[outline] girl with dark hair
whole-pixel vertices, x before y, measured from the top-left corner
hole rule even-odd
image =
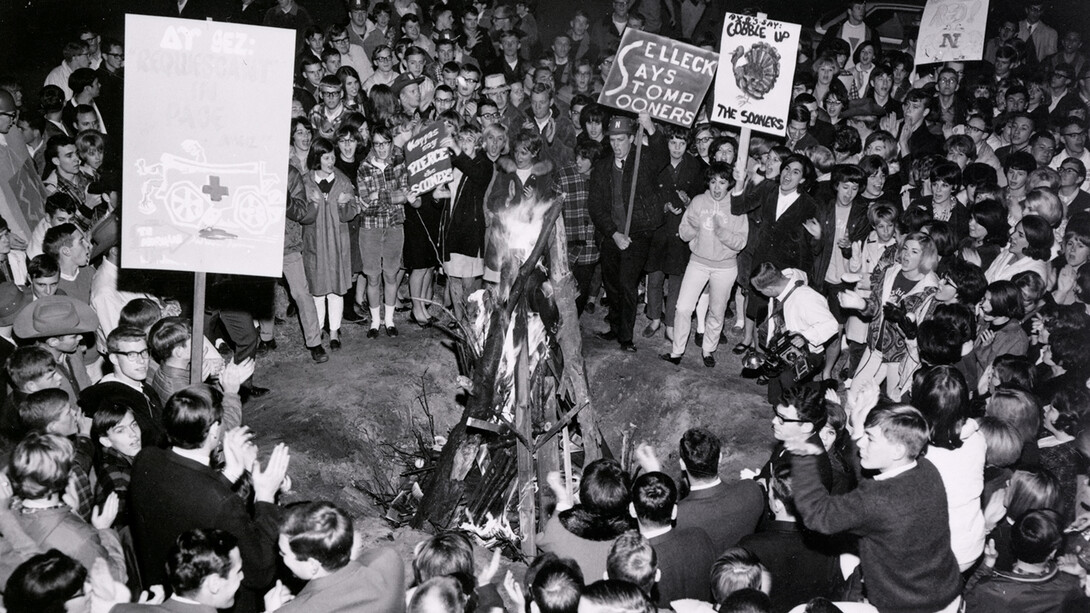
[[[309,208],[307,217],[300,221],[303,227],[303,262],[309,288],[313,296],[320,328],[324,326],[328,305],[330,346],[334,350],[340,349],[339,332],[344,312],[343,296],[352,286],[352,274],[349,222],[359,214],[360,210],[353,181],[336,167],[337,157],[333,143],[323,138],[317,138],[311,148],[308,159],[308,171],[303,178]]]
[[[971,379],[976,383],[997,356],[1006,354],[1017,355],[1025,355],[1029,347],[1029,339],[1021,325],[1021,321],[1024,311],[1019,288],[1012,281],[997,281],[988,285],[981,307],[981,324],[973,351],[968,362]]]
[[[853,55],[853,65],[849,72],[852,82],[848,93],[852,99],[857,99],[867,97],[869,93],[870,79],[872,72],[875,68],[875,60],[878,52],[872,41],[864,40],[857,46]]]
[[[342,66],[335,74],[341,82],[344,92],[344,96],[343,101],[346,108],[353,111],[364,112],[366,108],[367,98],[362,89],[362,82],[358,73],[352,66]]]
[[[1090,411],[1090,392],[1085,386],[1067,385],[1062,387],[1053,394],[1050,403],[1044,406],[1042,412],[1042,426],[1049,434],[1037,441],[1040,452],[1041,465],[1052,472],[1059,480],[1062,504],[1060,510],[1065,525],[1075,519],[1077,509],[1075,503],[1078,475],[1078,467],[1083,464],[1075,443],[1076,439]]]
[[[938,366],[929,371],[913,386],[912,403],[923,413],[931,429],[931,434],[927,457],[938,470],[942,478],[947,495],[952,549],[962,572],[970,569],[984,550],[985,526],[981,502],[987,445],[975,419],[969,417],[969,389],[961,373],[952,366]]]
[[[606,570],[606,561],[613,543],[621,534],[637,527],[629,512],[630,496],[630,478],[617,461],[610,459],[599,459],[585,466],[579,486],[579,504],[575,505],[569,491],[561,482],[560,473],[552,472],[546,479],[557,500],[555,511],[549,519],[537,544],[542,551],[554,553],[562,558],[568,557],[576,560],[586,577],[603,577]]]
[[[988,199],[972,204],[968,222],[968,238],[962,242],[962,247],[969,246],[973,247],[980,261],[974,263],[986,270],[992,263],[1006,244],[1010,233],[1007,217],[1007,208],[997,201]]]
[[[1047,221],[1037,215],[1027,215],[1020,220],[1011,233],[1009,243],[986,270],[986,276],[990,282],[1002,280],[1010,280],[1015,274],[1027,270],[1035,271],[1044,279],[1048,279],[1048,263],[1051,256],[1050,252],[1054,239],[1053,231]]]
[[[289,163],[302,173],[300,174],[305,174],[307,169],[307,163],[313,137],[313,129],[305,116],[291,119],[291,127]]]

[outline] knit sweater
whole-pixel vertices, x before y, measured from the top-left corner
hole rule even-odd
[[[736,266],[736,256],[746,245],[749,227],[747,218],[742,215],[732,215],[729,195],[721,201],[714,200],[708,191],[694,197],[686,209],[678,230],[679,238],[688,242],[694,260],[714,268],[732,268]]]
[[[813,456],[794,456],[792,466],[795,504],[806,527],[827,534],[847,532],[859,537],[859,552],[868,600],[883,613],[938,611],[950,604],[959,594],[961,585],[958,566],[952,552],[946,495],[941,477],[936,468],[926,459],[919,459],[917,466],[886,480],[864,479],[855,490],[841,495],[831,495],[821,483],[817,469],[817,458]]]

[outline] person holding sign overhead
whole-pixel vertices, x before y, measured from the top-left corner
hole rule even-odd
[[[658,131],[647,113],[641,113],[638,122],[650,136],[648,149],[643,152],[638,169],[633,147],[635,140],[635,123],[630,117],[616,116],[610,120],[607,133],[614,157],[598,161],[591,172],[588,201],[593,224],[603,236],[601,257],[603,277],[610,303],[609,317],[610,331],[598,333],[600,339],[610,341],[617,340],[624,351],[636,352],[632,339],[636,316],[638,289],[655,229],[663,223],[663,205],[654,195],[658,193],[656,178],[670,159],[665,137]]]

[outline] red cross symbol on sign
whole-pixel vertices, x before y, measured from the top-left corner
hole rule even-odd
[[[217,176],[209,176],[209,184],[202,187],[202,192],[208,195],[213,203],[222,201],[224,195],[228,195],[229,191],[227,187],[220,184],[220,178]]]

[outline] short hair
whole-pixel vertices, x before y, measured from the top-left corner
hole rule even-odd
[[[107,436],[109,431],[123,421],[126,415],[132,413],[131,409],[127,406],[118,402],[114,402],[106,401],[101,403],[95,410],[92,418],[92,422],[90,434],[92,441],[97,442],[99,438]]]
[[[468,536],[461,532],[453,531],[446,531],[429,538],[419,544],[414,552],[412,564],[416,583],[422,583],[431,578],[460,572],[472,575],[474,571],[473,546]]]
[[[926,448],[930,435],[929,427],[926,419],[919,410],[909,405],[901,404],[890,404],[873,410],[868,414],[865,423],[865,429],[876,428],[882,431],[884,437],[892,442],[903,446],[909,459],[917,459]]]
[[[577,143],[574,150],[574,154],[576,158],[580,158],[592,161],[596,161],[601,155],[603,149],[601,143],[588,139]]]
[[[1011,552],[1015,560],[1031,564],[1041,564],[1052,558],[1059,549],[1063,541],[1063,535],[1060,516],[1056,511],[1045,509],[1030,511],[1016,519],[1010,537],[1010,544]]]
[[[883,222],[896,224],[899,210],[887,201],[878,201],[868,208],[867,217],[873,227],[879,223]]]
[[[1027,209],[1032,206],[1035,215],[1039,216],[1049,223],[1050,227],[1058,228],[1064,217],[1064,206],[1060,201],[1055,192],[1050,189],[1043,187],[1038,187],[1028,191],[1026,195],[1024,205]]]
[[[931,317],[932,321],[949,323],[955,329],[960,339],[976,339],[976,325],[975,304],[972,308],[963,304],[955,303],[953,304],[940,304],[935,307]]]
[[[1048,221],[1037,215],[1030,214],[1023,217],[1020,222],[1022,226],[1028,245],[1024,250],[1024,255],[1047,262],[1051,256],[1051,250],[1054,240],[1054,234]]]
[[[721,603],[731,594],[741,589],[750,588],[759,589],[761,585],[763,568],[759,559],[752,551],[739,547],[732,547],[723,552],[712,566],[711,572],[712,594],[714,602]]]
[[[802,168],[803,179],[800,185],[805,186],[812,185],[816,177],[813,163],[804,155],[796,153],[792,153],[782,160],[781,167],[785,167],[792,163],[799,163]]]
[[[782,272],[773,263],[765,261],[759,264],[751,278],[751,283],[756,290],[761,291],[770,289],[776,284],[786,279]]]
[[[614,613],[651,613],[656,609],[639,587],[631,582],[609,579],[597,581],[586,586],[581,596],[581,601],[600,606]]]
[[[898,251],[898,256],[909,241],[915,241],[921,246],[921,260],[919,266],[926,272],[931,272],[935,270],[939,262],[939,256],[937,247],[935,242],[930,235],[918,231],[916,232],[911,232],[905,236]]]
[[[606,565],[608,578],[619,580],[628,581],[640,587],[643,592],[650,596],[656,580],[657,558],[656,552],[648,540],[637,531],[633,530],[620,535],[613,543],[608,553]]]
[[[197,449],[205,442],[213,425],[223,421],[223,392],[206,384],[195,384],[178,391],[169,398],[163,411],[163,424],[170,444],[181,449]]]
[[[107,350],[112,353],[120,350],[120,343],[141,342],[146,342],[147,335],[142,329],[129,326],[117,326],[107,337]]]
[[[166,558],[166,571],[173,593],[183,597],[191,596],[199,591],[204,580],[208,577],[214,575],[227,578],[232,564],[230,556],[231,552],[238,547],[237,537],[226,531],[213,528],[199,529],[188,530],[179,535],[168,551]]]
[[[149,330],[162,316],[162,310],[158,302],[149,298],[136,298],[131,300],[122,307],[119,320],[119,326],[135,327],[142,330]]]
[[[44,207],[46,215],[51,217],[60,210],[73,216],[77,212],[78,204],[74,198],[66,192],[59,191],[47,197]]]
[[[72,59],[77,56],[87,54],[89,51],[89,47],[87,43],[81,40],[73,40],[65,44],[62,50],[63,57],[67,61]]]
[[[1045,468],[1017,470],[1010,476],[1007,489],[1007,517],[1016,518],[1030,511],[1045,509],[1057,510],[1061,502],[1062,491],[1060,483],[1053,473]]]
[[[580,597],[583,587],[583,579],[577,570],[559,560],[549,560],[538,568],[532,580],[528,581],[528,590],[531,601],[536,604],[540,613],[577,613]],[[625,537],[623,535],[614,542],[612,551],[617,548],[617,543]]]
[[[862,170],[857,165],[843,164],[835,166],[832,170],[831,179],[830,183],[834,189],[838,188],[842,183],[854,183],[861,189],[865,186],[866,178]]]
[[[823,174],[831,171],[836,161],[835,156],[829,148],[822,145],[816,145],[806,149],[805,153],[814,165],[816,171]]]
[[[987,414],[1003,420],[1012,425],[1019,433],[1024,443],[1035,439],[1040,423],[1040,413],[1037,399],[1027,391],[1015,388],[1001,386],[995,390],[987,402],[985,410]]]
[[[58,112],[62,110],[66,103],[66,95],[64,90],[58,86],[54,85],[45,85],[39,92],[39,104],[42,112],[46,114]]]
[[[957,134],[949,137],[944,144],[944,152],[948,155],[951,153],[960,153],[966,156],[970,162],[975,160],[977,156],[975,144],[970,137],[964,134]]]
[[[926,109],[930,108],[932,101],[931,95],[923,89],[917,88],[913,88],[906,93],[904,99],[904,104],[907,104],[915,102],[923,102],[924,108]]]
[[[919,324],[917,335],[918,352],[922,362],[931,366],[950,365],[959,361],[962,356],[962,346],[966,339],[954,325],[949,322],[926,319]],[[926,372],[920,369],[914,376],[914,381]]]
[[[731,594],[721,602],[718,609],[718,613],[771,613],[773,609],[771,598],[759,589],[753,588],[743,588]]]
[[[604,458],[592,462],[584,469],[580,485],[580,506],[593,514],[602,515],[627,515],[630,500],[629,489],[629,475],[616,460]]]
[[[58,388],[49,388],[36,391],[28,395],[18,406],[18,412],[19,418],[26,430],[46,432],[49,425],[57,421],[71,404],[71,400],[67,392]]]
[[[977,265],[959,258],[944,258],[940,263],[936,272],[940,277],[945,276],[957,287],[956,300],[961,304],[975,306],[983,299],[987,285],[987,279],[981,267]]]
[[[953,228],[949,222],[932,219],[921,226],[921,230],[931,237],[932,241],[935,245],[940,261],[954,254],[957,250],[957,237]]]
[[[50,228],[46,231],[42,246],[43,252],[59,259],[60,250],[73,244],[75,234],[81,230],[73,223],[65,223]]]
[[[996,200],[987,199],[976,202],[970,209],[970,217],[988,232],[983,243],[1000,246],[1005,245],[1009,239],[1010,229],[1008,221],[1008,212],[1005,206]]]
[[[59,435],[31,432],[18,443],[12,451],[8,469],[14,493],[24,499],[42,499],[63,492],[67,486],[73,458],[73,446],[71,440]]]
[[[961,187],[961,177],[962,173],[958,165],[952,162],[945,160],[934,165],[929,174],[929,180],[932,182],[943,182],[951,186],[956,190]]]
[[[1020,435],[1016,429],[1008,423],[1000,419],[986,415],[977,419],[979,429],[986,442],[986,452],[985,461],[987,466],[1004,467],[1012,465],[1019,459],[1023,445]]]
[[[469,578],[464,576],[437,576],[426,581],[417,587],[409,601],[406,609],[407,613],[435,613],[440,612],[455,613],[476,608],[468,606],[472,592],[467,593],[467,588],[471,590],[472,586],[466,584]]]
[[[724,162],[712,161],[709,165],[705,174],[709,184],[713,179],[722,179],[727,181],[728,185],[728,189],[733,189],[735,182],[732,166]]]
[[[100,153],[104,151],[106,142],[103,134],[96,130],[87,129],[78,133],[75,139],[77,151],[77,155],[82,158],[88,155],[91,151],[96,151]]]
[[[192,338],[192,331],[190,323],[183,317],[165,317],[156,322],[149,331],[147,336],[150,352],[155,361],[161,364],[172,355],[174,349],[188,341]]]
[[[702,428],[691,428],[683,433],[679,443],[679,457],[685,464],[686,471],[692,478],[701,479],[712,479],[718,474],[718,467],[721,454],[721,444],[719,438],[709,430]]]
[[[298,560],[316,559],[324,569],[331,572],[342,568],[350,562],[354,536],[352,519],[348,514],[330,502],[318,501],[298,505],[288,508],[280,523],[280,534],[287,538],[290,549]]]
[[[314,138],[307,157],[307,166],[309,170],[318,170],[321,166],[321,158],[328,153],[335,153],[336,149],[333,143],[329,140],[323,137]]]
[[[83,588],[87,578],[88,571],[81,563],[56,549],[50,549],[49,551],[33,556],[18,566],[10,576],[7,582],[3,597],[3,603],[8,613],[62,613],[66,610],[65,602],[75,597]]]
[[[29,345],[16,348],[8,358],[5,364],[5,369],[13,387],[17,390],[25,390],[27,385],[56,369],[57,365],[53,355],[46,349],[38,345]]]
[[[514,142],[515,148],[524,147],[528,150],[532,157],[537,158],[540,154],[544,145],[544,142],[540,134],[536,130],[520,129],[516,135]]]
[[[828,415],[824,396],[815,389],[804,385],[796,385],[783,390],[779,400],[779,404],[786,407],[794,407],[800,419],[812,424],[814,433],[820,431],[826,423]]]
[[[1024,151],[1018,151],[1010,154],[1003,163],[1003,167],[1005,172],[1012,170],[1020,170],[1029,173],[1037,168],[1037,163],[1031,154]]]
[[[885,155],[880,157],[887,163],[891,160],[899,157],[900,151],[900,147],[896,137],[884,130],[875,130],[865,139],[863,149],[866,150],[875,142],[883,142],[886,146]]]
[[[1053,409],[1058,413],[1052,427],[1073,437],[1078,436],[1086,417],[1090,412],[1090,391],[1084,386],[1070,384],[1059,387],[1052,395],[1050,402]]]
[[[98,79],[97,73],[92,68],[80,68],[73,71],[68,78],[67,85],[74,95],[79,95],[84,89],[93,85],[94,81]]]
[[[637,517],[640,521],[652,523],[659,525],[670,525],[678,497],[678,491],[673,479],[664,473],[656,471],[642,474],[635,480],[631,489],[632,501]]]
[[[1021,297],[1021,292],[1013,282],[1008,280],[999,280],[989,284],[986,289],[986,297],[991,306],[991,315],[998,317],[1005,317],[1016,320],[1021,320],[1025,315]]]
[[[1035,368],[1031,361],[1024,355],[1002,354],[993,359],[992,365],[993,369],[993,375],[1000,381],[1000,385],[1010,388],[1015,388],[1030,391],[1034,389],[1036,384]]]
[[[833,152],[849,155],[858,155],[862,150],[862,141],[858,132],[855,128],[845,124],[838,124],[834,133],[832,145]]]
[[[863,156],[860,160],[858,165],[866,177],[869,177],[879,173],[888,178],[889,174],[889,167],[887,162],[883,157],[872,154]]]

